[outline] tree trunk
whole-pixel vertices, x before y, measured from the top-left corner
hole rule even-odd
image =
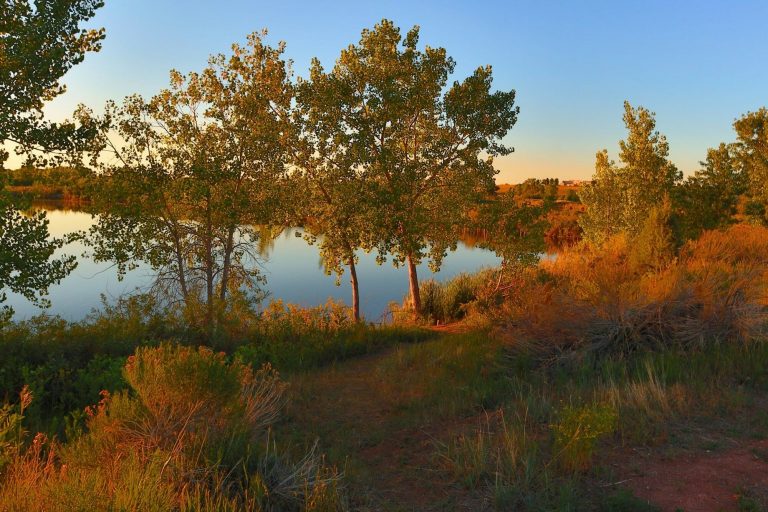
[[[360,322],[359,297],[358,279],[357,277],[354,254],[349,257],[350,280],[352,291],[352,303],[353,317],[355,322]]]
[[[181,245],[181,236],[180,231],[176,223],[173,224],[174,247],[176,260],[178,280],[183,299],[185,304],[189,305],[189,294],[186,279],[186,273],[184,263],[184,256]]]
[[[410,293],[414,317],[417,318],[421,313],[421,300],[416,266],[411,255],[407,257],[408,272],[410,289]]]
[[[231,227],[228,229],[226,245],[224,251],[224,259],[223,263],[220,294],[220,298],[222,305],[226,302],[227,295],[231,269],[231,256],[234,249],[234,236],[235,228]]]
[[[206,219],[205,232],[203,237],[204,241],[205,257],[206,295],[206,330],[209,344],[213,344],[213,337],[215,329],[214,320],[214,296],[215,298],[214,283],[213,236],[211,205],[211,198],[210,191],[207,192],[206,213]]]

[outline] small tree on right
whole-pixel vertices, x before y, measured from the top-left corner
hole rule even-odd
[[[652,210],[662,204],[665,197],[671,194],[675,186],[683,176],[669,159],[669,145],[665,136],[656,131],[655,114],[642,107],[634,108],[625,101],[624,123],[628,131],[627,139],[619,143],[620,149],[619,158],[622,165],[618,165],[608,157],[607,149],[597,153],[596,170],[592,183],[581,189],[580,198],[586,209],[579,222],[588,241],[599,244],[611,236],[623,232],[632,239],[639,234]]]
[[[756,111],[745,114],[733,124],[737,135],[737,141],[735,147],[738,162],[743,172],[748,179],[749,191],[752,198],[764,215],[765,205],[768,201],[768,109],[764,107]]]
[[[695,239],[705,230],[717,229],[733,222],[733,216],[737,209],[739,197],[746,189],[746,175],[738,161],[735,145],[722,143],[716,148],[709,148],[705,162],[700,162],[702,168],[689,177],[676,189],[675,200],[678,219],[678,236],[683,240]]]

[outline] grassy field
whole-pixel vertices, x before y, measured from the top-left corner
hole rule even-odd
[[[343,469],[354,510],[655,510],[659,495],[642,485],[671,460],[690,460],[689,474],[680,476],[678,493],[664,498],[662,505],[687,503],[701,492],[699,485],[710,486],[711,497],[726,510],[760,510],[765,498],[765,439],[768,434],[768,404],[763,398],[767,383],[768,348],[763,346],[695,354],[650,356],[626,368],[613,364],[589,364],[554,372],[534,369],[514,358],[492,332],[478,331],[442,334],[432,340],[414,345],[398,345],[381,353],[289,378],[291,399],[286,420],[276,428],[300,448],[317,440],[331,463]],[[707,467],[744,452],[729,464],[751,464],[762,471],[721,476],[724,488],[695,475],[696,463]],[[685,510],[718,510],[714,508],[685,508]]]

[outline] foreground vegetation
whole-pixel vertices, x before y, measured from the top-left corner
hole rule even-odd
[[[1,504],[8,510],[138,509],[171,510],[347,510],[472,509],[517,510],[656,510],[635,488],[619,485],[629,471],[622,455],[629,446],[650,451],[714,449],[725,440],[744,443],[768,436],[768,412],[761,397],[767,387],[768,229],[739,224],[727,230],[709,232],[682,247],[677,256],[654,267],[619,235],[597,253],[584,243],[536,267],[513,274],[491,269],[444,284],[424,282],[422,293],[430,310],[448,320],[463,316],[461,327],[446,331],[403,326],[376,327],[354,322],[346,308],[333,304],[307,311],[277,303],[249,319],[241,317],[219,333],[219,352],[196,347],[195,331],[185,331],[183,319],[143,298],[132,299],[72,325],[46,317],[6,327],[2,333],[2,389],[9,390],[3,414]],[[753,489],[731,489],[746,503],[759,503],[765,496]]]

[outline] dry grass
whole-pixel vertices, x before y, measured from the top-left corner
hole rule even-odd
[[[669,348],[698,349],[713,343],[748,343],[765,335],[768,325],[768,229],[756,226],[738,225],[724,231],[707,232],[699,239],[684,246],[676,260],[660,270],[639,269],[633,262],[632,248],[622,236],[615,237],[599,248],[583,244],[560,254],[556,259],[542,262],[547,279],[526,282],[521,292],[521,300],[509,302],[504,313],[507,317],[506,335],[513,344],[537,353],[545,360],[559,359],[563,356],[627,357],[634,352]]]

